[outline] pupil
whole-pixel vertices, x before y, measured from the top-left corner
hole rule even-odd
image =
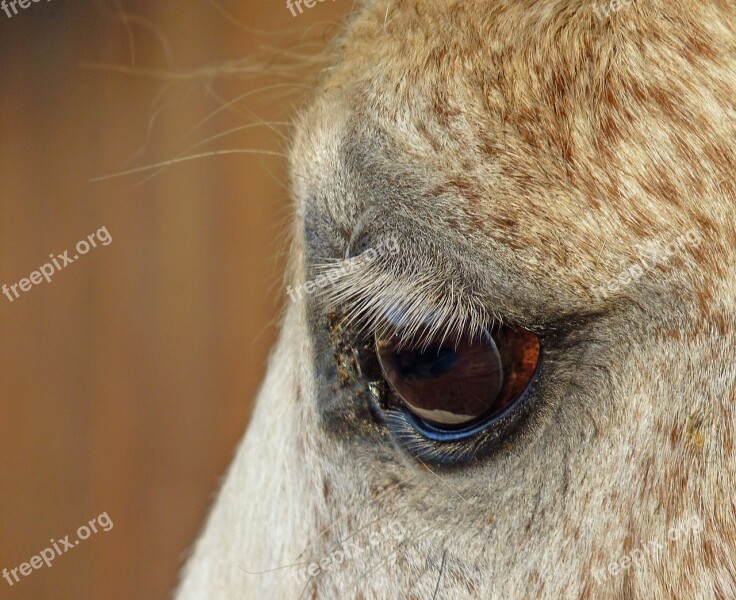
[[[400,337],[377,339],[377,353],[386,380],[406,407],[415,415],[427,422],[450,428],[463,426],[497,411],[503,407],[498,401],[504,378],[502,359],[490,334],[477,339],[462,338],[453,346],[445,346],[440,343],[427,347],[418,343],[413,346],[402,346]]]
[[[457,354],[451,348],[445,347],[441,347],[435,352],[433,348],[426,352],[412,351],[402,351],[395,353],[395,357],[397,368],[402,377],[408,380],[416,380],[437,377],[454,368],[457,362]]]

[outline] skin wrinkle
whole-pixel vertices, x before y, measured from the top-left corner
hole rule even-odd
[[[734,470],[734,377],[736,162],[736,4],[719,0],[635,0],[599,18],[588,0],[372,0],[359,3],[332,46],[332,64],[322,75],[311,102],[297,114],[290,159],[296,222],[288,282],[295,286],[313,278],[321,264],[342,264],[354,242],[371,248],[395,235],[401,250],[342,275],[321,294],[288,304],[280,338],[251,424],[185,572],[177,598],[365,598],[444,598],[718,599],[736,597]],[[528,422],[503,444],[464,468],[428,468],[397,446],[387,428],[372,414],[370,382],[363,362],[350,354],[357,340],[397,316],[408,326],[434,317],[438,331],[463,333],[501,320],[541,331],[544,356]],[[305,561],[319,563],[345,539],[355,539],[392,520],[403,525],[407,539],[377,546],[303,582],[284,569],[253,576],[244,574]],[[640,245],[673,242],[692,229],[701,242],[678,247],[672,256],[598,301],[594,290],[640,262]],[[658,543],[664,547],[613,575],[607,568],[631,552]],[[668,530],[697,516],[703,530],[669,543]]]

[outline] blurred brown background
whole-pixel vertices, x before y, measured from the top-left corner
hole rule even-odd
[[[108,533],[100,532],[12,586],[0,577],[0,598],[150,599],[170,597],[183,561],[203,521],[221,477],[244,430],[275,338],[290,217],[283,153],[290,128],[284,124],[302,94],[309,65],[351,3],[347,0],[318,4],[295,18],[280,0],[113,0],[81,3],[53,0],[35,3],[11,18],[0,12],[0,284],[13,285],[65,250],[105,226],[112,238],[12,302],[0,294],[0,569],[12,570],[67,534],[74,540],[77,528],[105,511],[115,525]],[[257,148],[273,154],[221,154],[97,182],[90,179],[195,154]]]

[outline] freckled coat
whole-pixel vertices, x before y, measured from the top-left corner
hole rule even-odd
[[[736,598],[734,387],[736,100],[736,3],[729,0],[637,0],[603,12],[584,0],[378,0],[359,4],[332,48],[332,65],[324,71],[312,101],[298,115],[291,165],[297,219],[291,279],[294,285],[314,276],[316,262],[342,258],[358,240],[399,236],[401,252],[351,272],[336,285],[336,293],[369,328],[384,318],[392,297],[409,298],[416,321],[438,314],[451,331],[500,319],[532,327],[557,326],[561,334],[543,351],[543,396],[531,428],[501,451],[466,468],[435,473],[397,448],[383,428],[360,411],[368,386],[351,357],[351,333],[334,333],[318,297],[287,304],[281,336],[251,424],[185,572],[177,598],[433,598],[679,598]],[[401,524],[407,538],[380,544],[338,564],[331,560],[305,580],[303,569],[330,556],[348,536],[362,541],[392,520]],[[665,261],[618,285],[614,281],[640,260],[642,245],[675,242],[690,231],[698,243],[682,243]]]

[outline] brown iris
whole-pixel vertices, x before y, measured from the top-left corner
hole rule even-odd
[[[520,328],[500,327],[479,336],[462,338],[458,341],[438,337],[427,344],[424,332],[419,332],[414,342],[396,336],[376,339],[377,355],[386,380],[407,409],[417,417],[432,425],[447,429],[461,428],[482,420],[490,419],[511,405],[527,388],[536,370],[540,354],[540,344],[538,336],[531,332]]]

